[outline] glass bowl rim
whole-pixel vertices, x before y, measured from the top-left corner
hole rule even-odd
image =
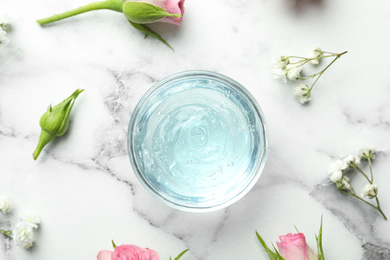
[[[238,82],[227,76],[219,73],[205,70],[188,70],[176,73],[164,78],[153,85],[141,98],[134,109],[129,122],[127,137],[127,149],[133,171],[137,178],[147,191],[170,207],[180,210],[190,212],[209,212],[224,208],[231,205],[246,195],[253,187],[257,182],[264,169],[267,160],[269,143],[267,125],[264,115],[258,103],[251,93],[242,85]],[[260,158],[257,164],[250,172],[253,172],[253,176],[246,187],[238,192],[231,198],[221,203],[211,206],[199,207],[183,205],[174,202],[160,195],[145,179],[139,168],[133,153],[133,130],[135,126],[135,123],[141,108],[149,98],[151,96],[160,88],[166,84],[175,80],[188,77],[193,77],[195,76],[203,76],[210,77],[218,81],[222,81],[230,87],[234,88],[244,95],[246,101],[251,103],[255,109],[254,113],[258,115],[261,125],[262,131],[258,131],[262,137],[263,143],[263,148],[260,148]]]

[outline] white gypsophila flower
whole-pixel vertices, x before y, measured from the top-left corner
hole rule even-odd
[[[342,182],[341,180],[342,187],[341,189],[347,190],[351,189],[351,186],[349,182],[349,178],[347,177],[343,177]]]
[[[273,71],[273,78],[282,82],[285,83],[287,82],[287,76],[286,71],[280,68],[275,68]]]
[[[23,221],[31,225],[34,229],[38,228],[38,226],[40,223],[40,218],[34,214],[30,212],[24,212],[20,217],[22,221]]]
[[[276,69],[278,69],[278,68],[282,69],[282,70],[286,68],[287,64],[289,64],[289,58],[285,56],[278,56],[280,57],[275,58],[272,63],[273,63],[273,67]]]
[[[328,173],[330,174],[334,173],[332,172],[342,171],[348,168],[348,166],[345,162],[341,160],[338,160],[334,162],[329,166]]]
[[[295,88],[294,95],[301,104],[303,104],[311,100],[311,91],[309,87],[305,84],[300,84]]]
[[[287,74],[287,78],[290,80],[296,80],[300,79],[301,74],[302,70],[302,65],[298,64],[288,64],[286,67]]]
[[[363,148],[365,149],[361,149],[358,154],[359,157],[367,159],[372,158],[373,158],[373,157],[376,152],[376,150],[372,148]]]
[[[289,59],[285,56],[279,56],[279,57],[274,59],[273,62],[273,78],[282,82],[285,83],[287,82],[287,75],[286,66],[289,62]]]
[[[362,190],[362,196],[367,197],[369,197],[371,199],[375,198],[377,196],[378,192],[378,186],[375,184],[367,184]]]
[[[0,200],[0,212],[7,213],[9,213],[12,209],[12,205],[9,199],[5,197],[1,197]]]
[[[7,27],[10,21],[10,17],[9,19],[8,15],[4,14],[0,14],[0,28],[4,30],[6,30]]]
[[[347,156],[342,160],[351,168],[354,168],[359,164],[361,160],[359,159],[361,158],[355,155],[349,155]]]
[[[329,178],[330,178],[331,181],[335,183],[341,182],[343,177],[342,171],[337,171],[332,173],[331,173]]]
[[[6,32],[0,28],[0,47],[7,45],[9,42],[9,40],[7,36],[6,37]]]
[[[310,54],[310,58],[313,60],[310,60],[310,63],[314,65],[318,65],[320,62],[322,58],[318,58],[321,57],[323,54],[323,52],[321,48],[319,47],[317,47],[313,49],[312,50]]]
[[[349,178],[345,176],[343,177],[342,177],[341,181],[340,181],[336,183],[337,187],[337,189],[342,190],[350,190],[351,188],[351,184],[349,182]]]
[[[26,249],[30,248],[33,244],[34,240],[33,234],[33,230],[32,226],[28,223],[24,221],[20,221],[22,222],[17,223],[15,227],[12,232],[14,242],[19,246]]]

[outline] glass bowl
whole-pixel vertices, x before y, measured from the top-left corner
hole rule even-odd
[[[136,175],[145,188],[157,198],[174,208],[187,211],[199,212],[216,210],[228,206],[243,197],[254,185],[260,176],[266,162],[268,146],[268,137],[265,119],[259,106],[251,94],[237,82],[221,74],[207,71],[186,71],[167,77],[156,84],[141,98],[134,111],[130,120],[128,134],[128,150],[131,163]]]

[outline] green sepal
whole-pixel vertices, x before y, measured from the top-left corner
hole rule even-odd
[[[4,234],[5,236],[11,239],[12,239],[12,232],[13,234],[12,230],[1,230],[0,228],[0,233]]]
[[[115,250],[116,246],[116,245],[114,241],[112,239],[112,245]]]
[[[273,244],[272,245],[276,253],[278,258],[276,259],[280,260],[284,260],[286,259],[282,256],[280,254]]]
[[[173,50],[173,48],[157,33],[152,30],[148,27],[146,25],[142,24],[135,23],[129,20],[128,20],[132,26],[138,30],[143,32],[144,34],[145,32],[145,38],[148,37],[155,38],[159,40],[169,47],[169,48]]]
[[[150,23],[155,22],[165,17],[182,17],[182,14],[173,14],[169,13],[162,8],[152,4],[141,2],[125,2],[122,7],[122,10],[127,19],[133,22],[141,24]]]
[[[325,260],[324,255],[324,253],[322,245],[322,228],[323,218],[321,215],[321,223],[318,236],[316,234],[317,250],[318,260]]]
[[[173,260],[178,260],[188,251],[190,250],[188,249],[187,249],[183,251]],[[170,259],[171,260],[171,256]]]
[[[279,253],[276,253],[270,250],[264,241],[258,233],[256,230],[256,235],[258,239],[268,255],[269,255],[270,259],[270,260],[274,260],[285,259],[283,258],[279,258]]]

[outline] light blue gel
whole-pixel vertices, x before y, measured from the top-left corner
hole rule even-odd
[[[209,211],[229,205],[243,196],[254,184],[260,175],[266,159],[268,141],[264,118],[260,109],[252,96],[238,83],[220,74],[202,71],[189,71],[172,76],[160,82],[147,92],[135,109],[129,127],[129,154],[135,173],[145,187],[152,193],[169,205],[179,209],[190,211]]]

